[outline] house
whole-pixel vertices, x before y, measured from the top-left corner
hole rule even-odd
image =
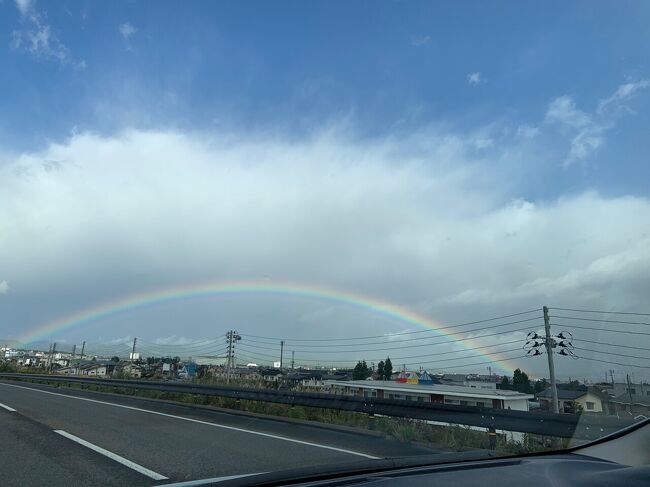
[[[178,371],[178,377],[182,379],[191,379],[195,377],[197,373],[198,365],[194,362],[183,362],[181,366]]]
[[[486,376],[475,374],[444,374],[439,379],[442,384],[464,386],[479,389],[483,389],[496,390],[496,377],[492,376]]]
[[[614,398],[610,399],[611,408],[610,413],[615,414],[619,416],[625,413],[632,415],[634,417],[640,416],[650,417],[650,390],[645,390],[646,394],[645,395],[624,393]]]
[[[322,378],[327,374],[317,371],[299,371],[284,375],[284,381],[294,385],[299,385],[303,387],[320,388],[325,386],[325,382]]]
[[[488,408],[528,411],[528,401],[534,396],[507,390],[484,390],[464,386],[435,384],[418,384],[402,383],[391,381],[325,381],[333,393],[371,398],[392,399],[483,407]]]
[[[580,411],[595,413],[602,413],[604,410],[603,402],[607,402],[607,396],[595,388],[583,386],[576,390],[572,390],[557,388],[559,411],[573,414]],[[540,404],[541,409],[552,410],[552,396],[551,387],[537,394],[537,398]]]
[[[268,369],[260,371],[261,378],[265,381],[270,382],[277,382],[281,381],[283,377],[281,370],[277,369]]]
[[[82,375],[93,376],[97,376],[106,377],[112,375],[116,368],[118,364],[116,362],[106,361],[91,361],[83,364],[78,367],[78,374]]]
[[[429,372],[423,371],[419,376],[419,378],[418,383],[424,385],[432,385],[434,384],[434,380],[432,376],[427,373]]]
[[[131,377],[136,378],[141,378],[143,373],[143,368],[139,365],[132,363],[129,362],[120,364],[119,369],[124,373]]]
[[[617,397],[625,393],[635,395],[645,396],[646,395],[650,396],[650,384],[646,383],[638,383],[616,382],[614,383],[609,383],[601,385],[601,389],[606,393],[613,398]]]

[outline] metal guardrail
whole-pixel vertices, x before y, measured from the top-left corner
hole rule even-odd
[[[615,432],[630,425],[632,421],[626,421],[612,416],[588,414],[579,415],[520,411],[505,409],[496,409],[389,399],[365,398],[354,396],[265,389],[254,389],[226,386],[191,383],[73,377],[50,375],[0,373],[0,379],[10,379],[87,384],[111,387],[151,390],[165,392],[213,396],[244,400],[260,401],[310,407],[340,410],[378,415],[415,419],[525,433],[568,438],[578,438],[586,440],[596,439]]]

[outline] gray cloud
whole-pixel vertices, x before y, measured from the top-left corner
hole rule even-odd
[[[371,295],[446,322],[466,320],[549,304],[643,310],[650,290],[650,200],[640,197],[604,197],[592,191],[543,203],[517,199],[507,190],[485,183],[495,167],[477,162],[476,136],[463,137],[431,130],[402,139],[357,140],[333,130],[301,141],[255,136],[210,137],[204,134],[128,131],[108,138],[82,133],[38,153],[21,155],[0,169],[0,260],[4,277],[12,284],[12,293],[2,298],[7,306],[2,329],[15,336],[24,327],[135,292],[196,282],[241,279],[306,282]],[[334,303],[252,296],[171,304],[122,315],[87,328],[105,337],[128,336],[148,337],[158,344],[184,343],[185,338],[216,337],[232,326],[251,333],[280,336],[326,337],[390,333],[404,329],[404,324]],[[568,118],[577,128],[584,126],[581,113]]]

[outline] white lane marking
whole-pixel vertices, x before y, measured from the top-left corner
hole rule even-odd
[[[16,412],[16,410],[15,409],[8,406],[4,404],[0,403],[0,407],[8,411],[12,412]]]
[[[109,458],[142,474],[155,480],[165,480],[169,478],[162,475],[127,459],[121,456],[100,447],[67,432],[62,430],[54,430],[54,432],[88,448]]]
[[[200,486],[211,485],[214,483],[221,482],[229,480],[248,477],[256,475],[261,475],[268,472],[259,472],[255,473],[245,474],[226,476],[188,481],[184,481],[175,483],[167,484],[160,484],[160,487],[195,487]]]
[[[39,389],[0,382],[0,385],[25,389],[32,391],[74,399],[97,403],[132,410],[186,421],[250,434],[277,439],[289,442],[325,449],[331,450],[372,459],[379,459],[383,457],[374,456],[363,453],[331,446],[300,440],[272,434],[209,422],[155,411],[103,401],[87,398],[72,396],[64,394],[41,390]]]

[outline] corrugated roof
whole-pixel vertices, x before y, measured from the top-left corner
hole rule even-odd
[[[444,394],[456,396],[471,397],[479,397],[491,399],[533,399],[532,395],[520,393],[516,391],[487,389],[481,389],[464,386],[433,384],[429,385],[423,384],[418,384],[398,383],[391,381],[364,380],[362,381],[328,381],[330,385],[357,387],[365,389],[382,389],[386,391],[397,392],[405,392],[427,394]]]

